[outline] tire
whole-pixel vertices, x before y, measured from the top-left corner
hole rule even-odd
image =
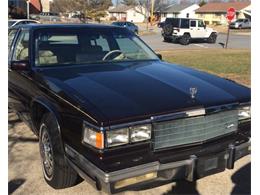
[[[163,37],[164,42],[171,42],[171,39],[169,38]]]
[[[69,187],[73,186],[78,183],[79,183],[80,179],[78,175],[67,163],[65,159],[64,152],[59,131],[58,123],[53,115],[48,113],[43,116],[40,126],[39,139],[39,144],[42,166],[43,174],[46,182],[52,187],[56,189],[60,189]]]
[[[211,33],[211,34],[208,39],[207,42],[212,44],[215,43],[216,43],[217,35],[216,33]]]
[[[163,31],[166,36],[171,36],[173,32],[173,25],[169,24],[167,24],[163,26]]]
[[[186,33],[180,38],[180,41],[179,39],[180,44],[184,45],[188,45],[190,42],[190,35]]]

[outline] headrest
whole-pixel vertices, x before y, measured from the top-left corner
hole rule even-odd
[[[40,50],[39,52],[39,56],[42,57],[50,57],[54,56],[53,52],[49,50]]]

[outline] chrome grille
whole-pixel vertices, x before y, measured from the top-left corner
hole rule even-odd
[[[237,110],[232,110],[228,111],[224,111],[217,113],[209,115],[194,117],[187,118],[163,122],[153,123],[154,135],[154,149],[159,149],[169,147],[182,145],[205,141],[210,139],[230,133],[237,130],[238,124],[238,114]]]

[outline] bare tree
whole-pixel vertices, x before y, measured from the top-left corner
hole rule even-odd
[[[112,4],[111,0],[54,0],[52,4],[52,10],[56,12],[58,12],[65,13],[78,11],[81,12],[82,16],[82,20],[85,21],[85,18],[88,17],[98,20],[106,15],[106,11],[111,4],[112,6]]]

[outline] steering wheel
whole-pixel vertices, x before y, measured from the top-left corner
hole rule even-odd
[[[115,53],[123,54],[121,53],[124,53],[120,50],[112,50],[106,54],[103,58],[102,60],[104,61],[111,55]]]

